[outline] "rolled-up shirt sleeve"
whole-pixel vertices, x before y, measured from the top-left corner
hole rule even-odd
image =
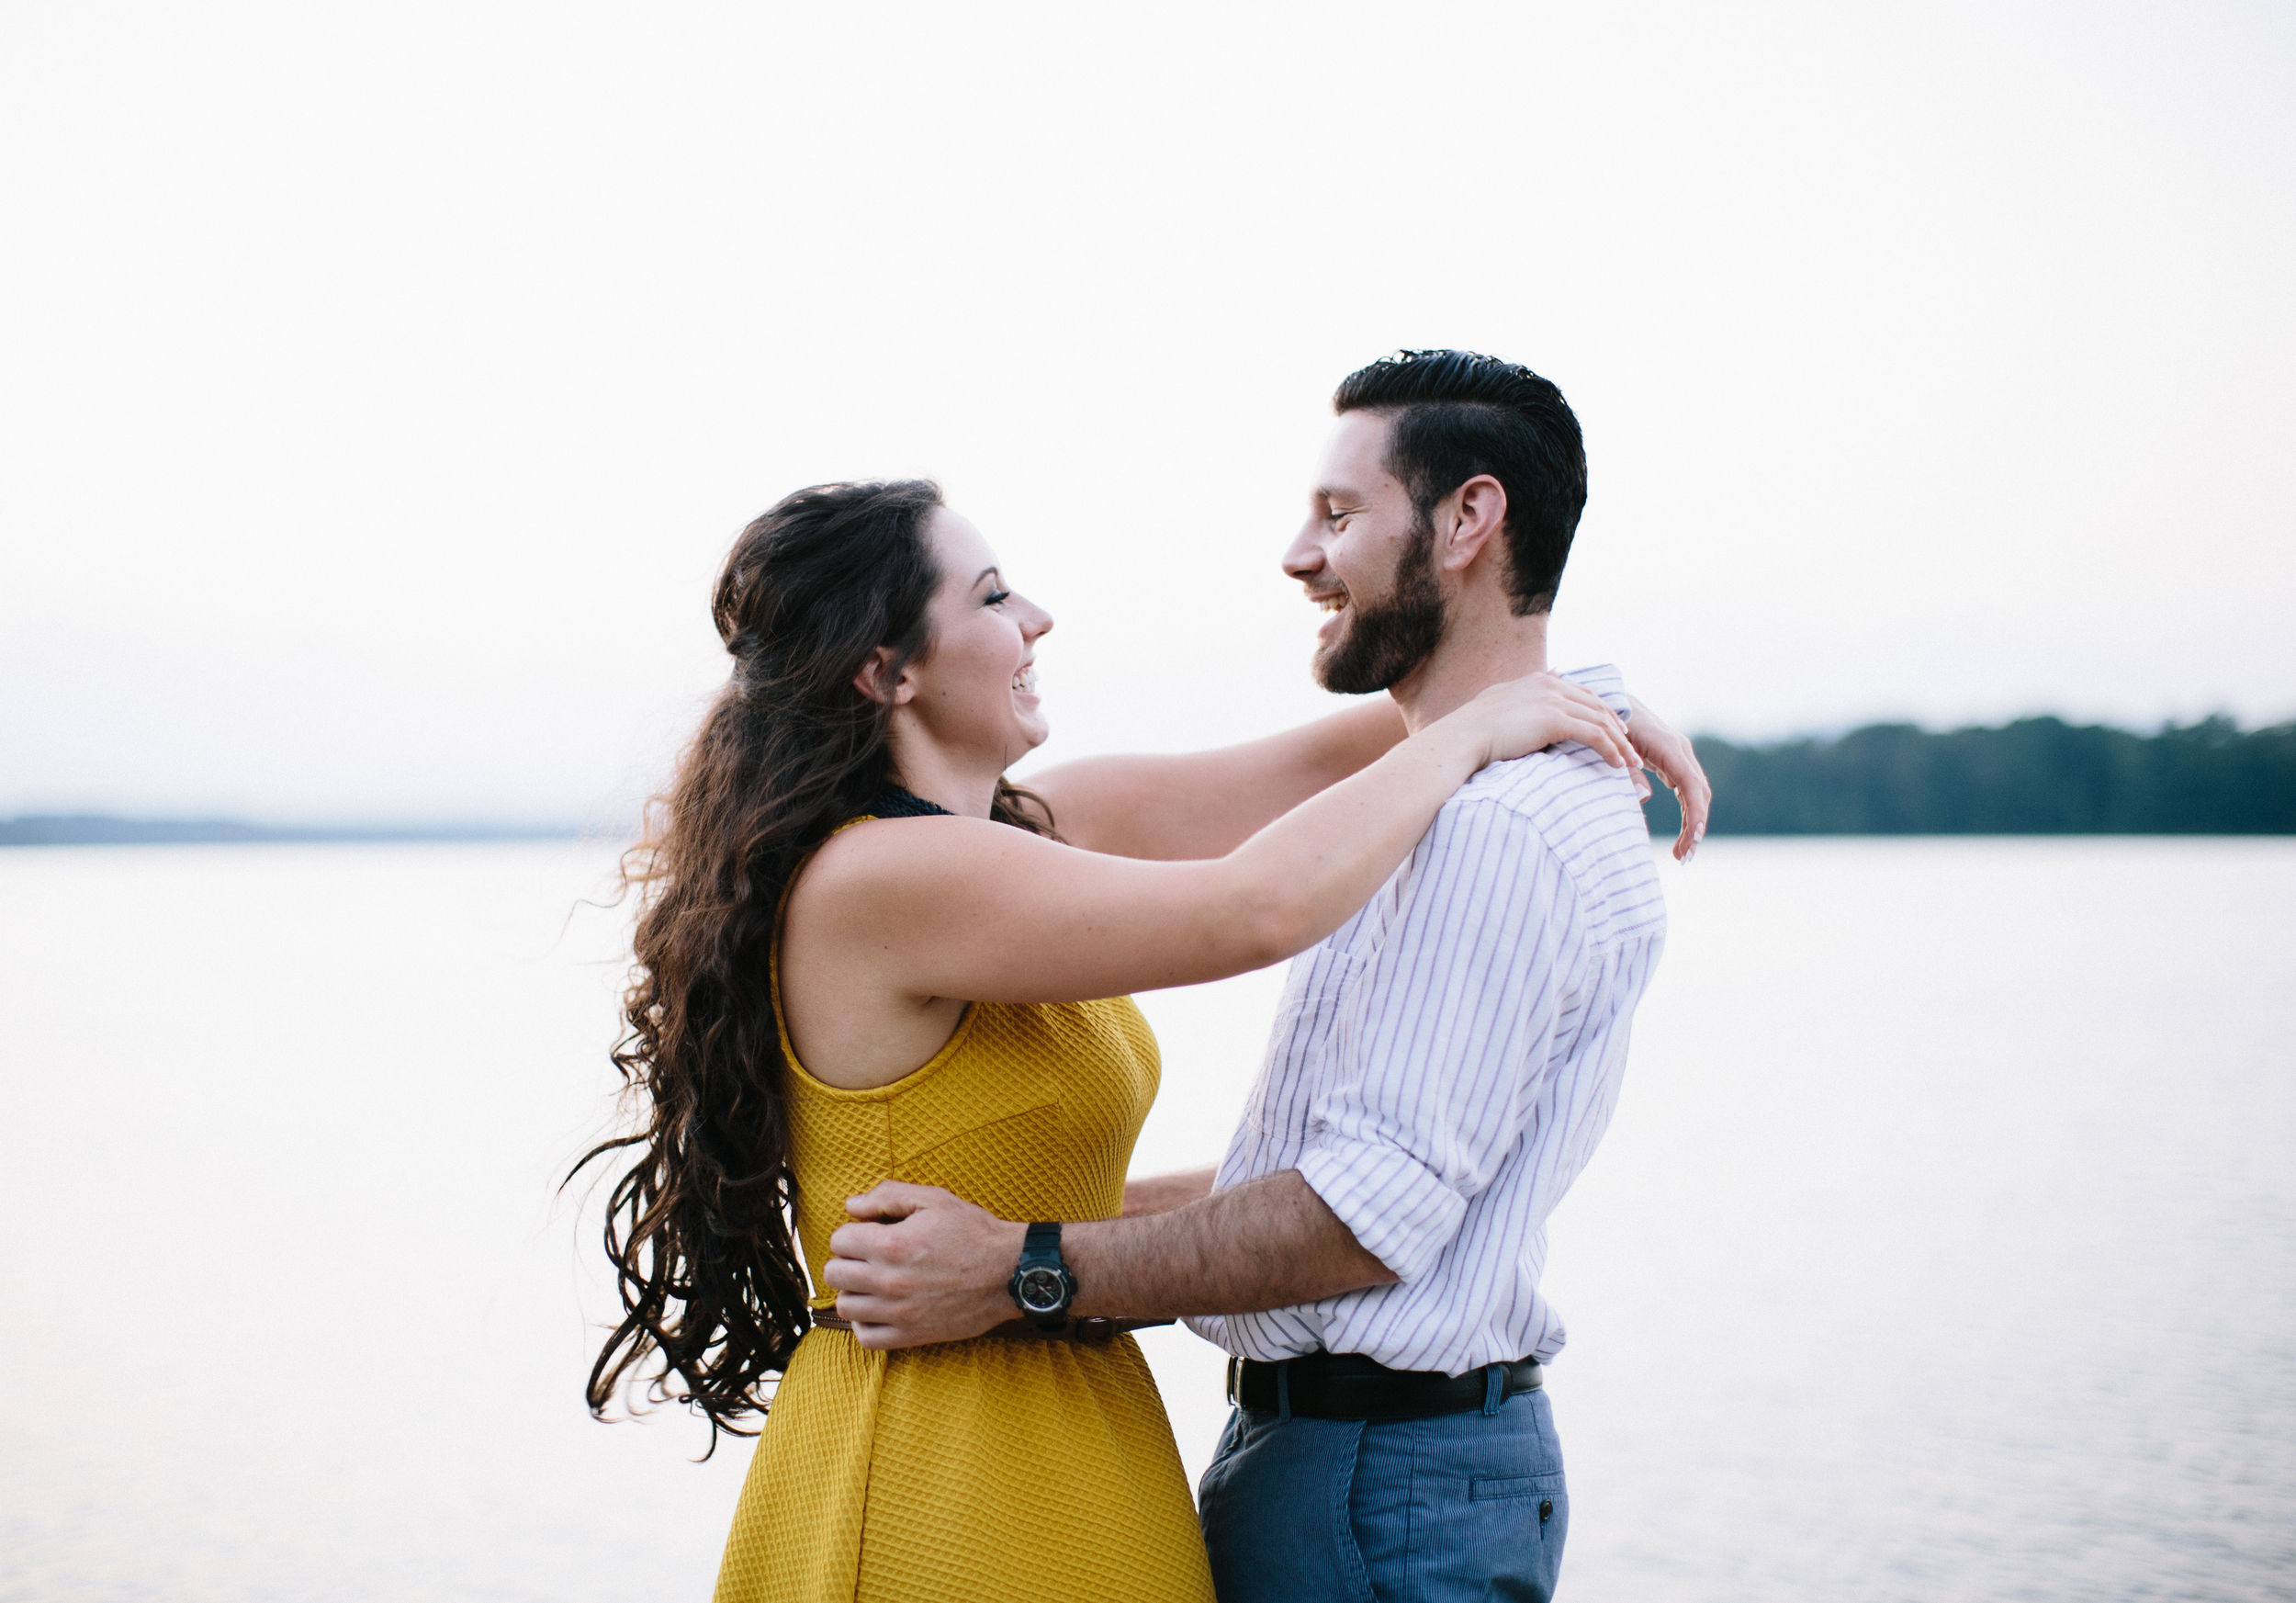
[[[1300,1172],[1362,1246],[1406,1283],[1432,1270],[1460,1227],[1469,1201],[1492,1182],[1547,1089],[1531,1067],[1548,1062],[1579,922],[1570,882],[1554,858],[1503,803],[1467,796],[1449,803],[1382,897],[1389,899],[1379,940],[1346,980],[1328,1074],[1311,1106]]]

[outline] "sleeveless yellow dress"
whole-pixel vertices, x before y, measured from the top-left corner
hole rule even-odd
[[[1095,1343],[990,1338],[889,1353],[861,1350],[848,1331],[815,1327],[800,1342],[770,1407],[736,1513],[716,1586],[715,1603],[1006,1603],[1019,1597],[1213,1603],[1205,1549],[1167,1419],[1146,1361],[1130,1335]],[[972,1004],[946,1045],[923,1067],[888,1087],[852,1092],[824,1085],[800,1068],[782,1015],[777,947],[771,985],[783,1049],[799,1235],[818,1309],[831,1311],[836,1296],[821,1279],[830,1233],[848,1220],[843,1202],[887,1178],[943,1187],[1008,1220],[1077,1220],[1117,1216],[1132,1146],[1156,1089],[1160,1064],[1153,1033],[1129,998],[1063,1005]]]

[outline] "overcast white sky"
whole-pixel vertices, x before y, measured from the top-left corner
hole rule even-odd
[[[1694,727],[1757,737],[1904,716],[1937,725],[2046,710],[2140,725],[2227,707],[2251,723],[2296,716],[2296,11],[2284,5],[1078,6],[79,6],[20,0],[0,12],[0,812],[71,807],[299,819],[602,818],[648,787],[724,668],[706,615],[707,588],[731,534],[789,488],[838,476],[935,474],[1060,625],[1041,655],[1055,736],[1043,756],[1225,741],[1319,710],[1303,668],[1316,616],[1278,572],[1339,376],[1391,347],[1457,344],[1525,361],[1559,382],[1587,426],[1593,491],[1555,622],[1559,664],[1615,660],[1650,702]]]

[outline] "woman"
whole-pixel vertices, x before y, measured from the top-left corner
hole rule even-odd
[[[1006,587],[986,542],[925,482],[817,486],[787,498],[743,532],[716,586],[714,616],[735,663],[628,873],[645,890],[620,1064],[648,1108],[637,1158],[614,1191],[607,1236],[627,1311],[591,1373],[590,1404],[602,1413],[625,1380],[651,1368],[653,1387],[734,1429],[781,1372],[718,1580],[720,1599],[982,1598],[1030,1595],[1210,1600],[1211,1588],[1186,1484],[1153,1381],[1134,1341],[1048,1336],[1033,1326],[912,1352],[864,1351],[838,1326],[820,1271],[846,1199],[889,1177],[942,1185],[1010,1219],[1106,1218],[1120,1211],[1129,1154],[1157,1083],[1155,1044],[1125,992],[1212,980],[1280,961],[1333,931],[1396,870],[1454,789],[1485,762],[1574,739],[1632,769],[1626,732],[1596,696],[1547,674],[1496,687],[1407,740],[1391,708],[1370,705],[1236,751],[1139,764],[1130,784],[1073,786],[1077,815],[1058,820],[1100,852],[1063,844],[1046,805],[1001,775],[1048,733],[1033,687],[1034,648],[1052,620]]]

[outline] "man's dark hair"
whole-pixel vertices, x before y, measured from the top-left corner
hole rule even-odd
[[[1469,352],[1432,350],[1399,352],[1348,375],[1334,394],[1334,412],[1367,411],[1391,418],[1391,432],[1385,466],[1407,488],[1421,524],[1430,525],[1435,507],[1470,478],[1488,473],[1506,491],[1510,607],[1518,617],[1550,609],[1586,497],[1586,466],[1580,425],[1557,386],[1525,367]]]

